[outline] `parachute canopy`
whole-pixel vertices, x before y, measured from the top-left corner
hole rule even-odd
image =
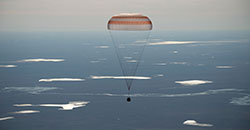
[[[133,13],[123,13],[121,14],[115,15],[109,20],[108,25],[108,30],[116,30],[133,31],[148,30],[152,30],[152,23],[150,19],[146,16],[141,15],[143,14]]]

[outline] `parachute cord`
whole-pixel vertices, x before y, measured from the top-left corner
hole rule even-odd
[[[138,59],[138,64],[137,62],[135,70],[133,74],[134,76],[136,74],[137,70],[138,67],[142,56],[146,45],[148,42],[149,37],[151,33],[151,31],[149,31],[148,35],[146,37],[146,42],[142,49]],[[116,46],[115,41],[111,32],[110,30],[109,33],[111,37],[113,44],[115,48],[115,52],[117,57],[119,61],[120,66],[123,68],[123,66],[120,59],[119,55],[116,48],[118,47]],[[128,89],[128,94],[130,97],[130,92],[131,84],[129,84],[126,82]],[[123,73],[124,75],[125,73],[123,69],[121,69]]]
[[[130,97],[130,88],[128,91],[128,97]]]
[[[135,75],[138,67],[140,63],[141,59],[142,56],[146,45],[144,45],[138,59],[138,63],[136,65],[135,71],[133,75]],[[151,31],[150,31],[147,36],[146,39],[146,43],[148,43],[148,41]]]
[[[120,57],[118,52],[117,47],[115,43],[115,41],[111,32],[110,30],[109,33],[111,37],[113,44],[115,48],[115,52],[118,59],[119,63],[121,67],[122,68],[123,68],[123,66],[121,62]],[[126,81],[126,84],[129,91],[131,86],[132,85],[129,85]],[[125,73],[123,69],[122,69],[121,69],[124,76]]]

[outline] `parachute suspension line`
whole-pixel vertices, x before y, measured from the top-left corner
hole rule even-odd
[[[138,58],[138,64],[137,62],[135,70],[133,74],[134,75],[135,75],[138,67],[141,61],[141,58],[143,54],[146,44],[147,43],[151,32],[149,32],[146,38],[146,42],[143,46],[141,51],[142,52],[138,54],[140,54]]]
[[[130,90],[128,90],[128,97],[130,97]]]
[[[151,31],[149,31],[146,36],[145,39],[146,37],[144,45],[142,47],[141,51],[139,53],[137,62],[135,66],[135,71],[131,73],[133,74],[128,76],[134,76],[136,74],[137,70],[138,67],[141,61],[141,58],[143,54],[145,47],[148,42],[148,41]],[[126,68],[126,64],[125,67],[122,63],[121,58],[122,60],[122,55],[119,54],[118,45],[117,47],[116,42],[120,42],[119,41],[115,41],[115,40],[110,30],[109,33],[111,37],[113,44],[115,48],[115,52],[118,59],[119,63],[121,67],[122,68]],[[127,82],[126,80],[126,83],[129,93],[132,85],[133,79],[131,79],[130,78],[131,82]],[[125,69],[121,69],[124,76],[125,75],[127,76],[125,71],[127,70]],[[130,69],[128,68],[127,68],[128,70]]]
[[[115,41],[111,32],[110,30],[109,33],[111,37],[113,44],[115,48],[115,52],[117,57],[119,61],[119,63],[122,69],[123,67],[122,62],[119,55],[116,44],[115,45]],[[121,69],[124,76],[125,73],[125,70]],[[129,92],[130,91],[130,87],[128,87]],[[127,86],[129,86],[129,85],[126,81]]]
[[[134,77],[135,73],[136,75],[137,69],[141,61],[141,58],[143,54],[145,47],[148,42],[148,41],[151,31],[149,31],[148,35],[147,33],[146,41],[142,48],[141,53],[138,54],[140,54],[138,58],[138,63],[136,65],[135,70],[133,74]],[[129,92],[130,90],[132,84],[131,83],[128,87]],[[132,78],[132,80],[133,80],[133,79]]]

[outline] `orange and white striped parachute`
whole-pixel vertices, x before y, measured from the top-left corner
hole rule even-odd
[[[115,15],[109,20],[108,25],[108,30],[126,30],[131,31],[148,30],[152,30],[152,23],[150,19],[146,16],[141,15],[143,14],[135,13],[120,13],[122,14]]]

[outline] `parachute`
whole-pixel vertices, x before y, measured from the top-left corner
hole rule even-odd
[[[149,35],[151,30],[152,30],[152,23],[150,19],[148,17],[141,14],[135,13],[123,13],[121,14],[115,15],[108,21],[107,28],[109,30],[115,49],[123,74],[123,76],[135,76],[144,48],[148,40]],[[125,80],[129,93],[132,85],[133,79],[132,79],[126,78]]]

